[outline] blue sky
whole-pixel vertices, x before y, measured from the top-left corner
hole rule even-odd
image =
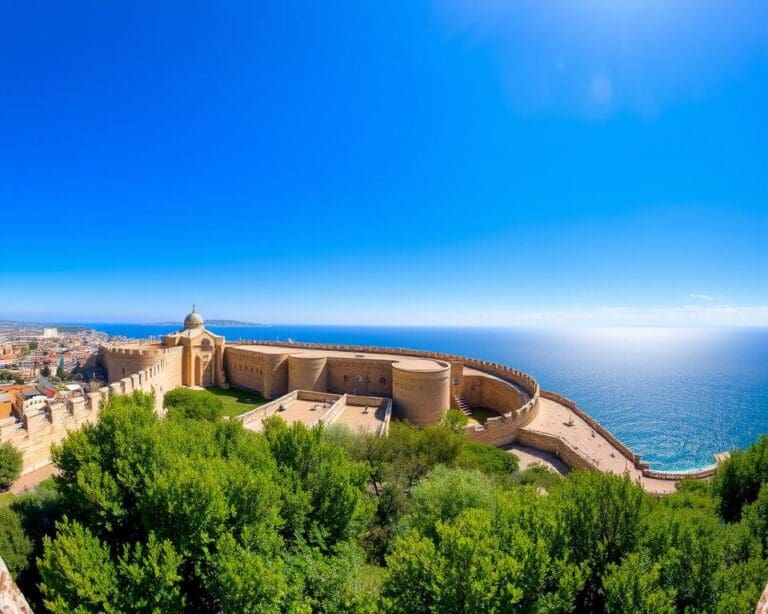
[[[0,318],[62,321],[151,321],[180,318],[195,301],[205,315],[276,323],[532,325],[768,325],[768,4],[758,1],[458,0],[324,3],[288,0],[280,3],[23,2],[0,6]]]

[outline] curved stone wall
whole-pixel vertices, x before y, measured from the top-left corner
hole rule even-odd
[[[302,390],[323,392],[327,391],[328,378],[328,358],[324,356],[319,356],[315,354],[307,354],[297,353],[288,355],[288,388],[292,390]]]
[[[413,424],[423,426],[439,423],[443,415],[450,405],[450,365],[446,363],[438,363],[440,367],[429,370],[414,368],[409,365],[396,361],[392,366],[394,412],[399,419],[406,419]]]

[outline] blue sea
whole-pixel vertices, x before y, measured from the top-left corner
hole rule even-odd
[[[692,470],[713,464],[713,454],[736,447],[746,447],[768,430],[768,329],[623,328],[573,329],[411,328],[393,327],[282,326],[257,328],[210,328],[230,340],[252,339],[375,345],[441,351],[502,363],[527,372],[536,377],[542,386],[572,399],[645,459],[654,469],[678,471]],[[123,324],[87,324],[108,334],[139,338],[165,334],[179,327]]]

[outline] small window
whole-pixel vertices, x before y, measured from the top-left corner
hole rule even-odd
[[[379,379],[379,383],[383,385],[387,384],[386,383],[386,378],[382,377]]]
[[[343,376],[343,381],[346,382],[348,382],[348,376],[346,375]]]

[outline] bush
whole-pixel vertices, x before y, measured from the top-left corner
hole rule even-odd
[[[469,421],[468,417],[465,415],[458,409],[449,409],[443,417],[442,421],[442,425],[457,433],[463,433],[463,432]]]
[[[213,422],[220,418],[223,412],[223,404],[220,398],[207,391],[201,390],[193,390],[182,388],[177,388],[165,394],[164,405],[168,412],[168,417],[172,419],[185,419],[204,420]]]
[[[8,507],[0,507],[0,556],[5,562],[11,574],[15,578],[28,567],[33,548],[33,544],[25,533],[19,516]]]
[[[562,476],[558,473],[542,465],[536,464],[530,466],[515,476],[515,481],[524,485],[530,485],[549,490],[563,480]]]
[[[8,442],[0,445],[0,490],[4,490],[10,487],[19,477],[21,473],[23,465],[22,456],[18,450]]]
[[[473,469],[481,471],[485,473],[508,476],[516,472],[519,467],[519,459],[513,454],[488,444],[483,444],[471,441],[466,441],[458,457],[456,462],[458,466],[467,469]]]

